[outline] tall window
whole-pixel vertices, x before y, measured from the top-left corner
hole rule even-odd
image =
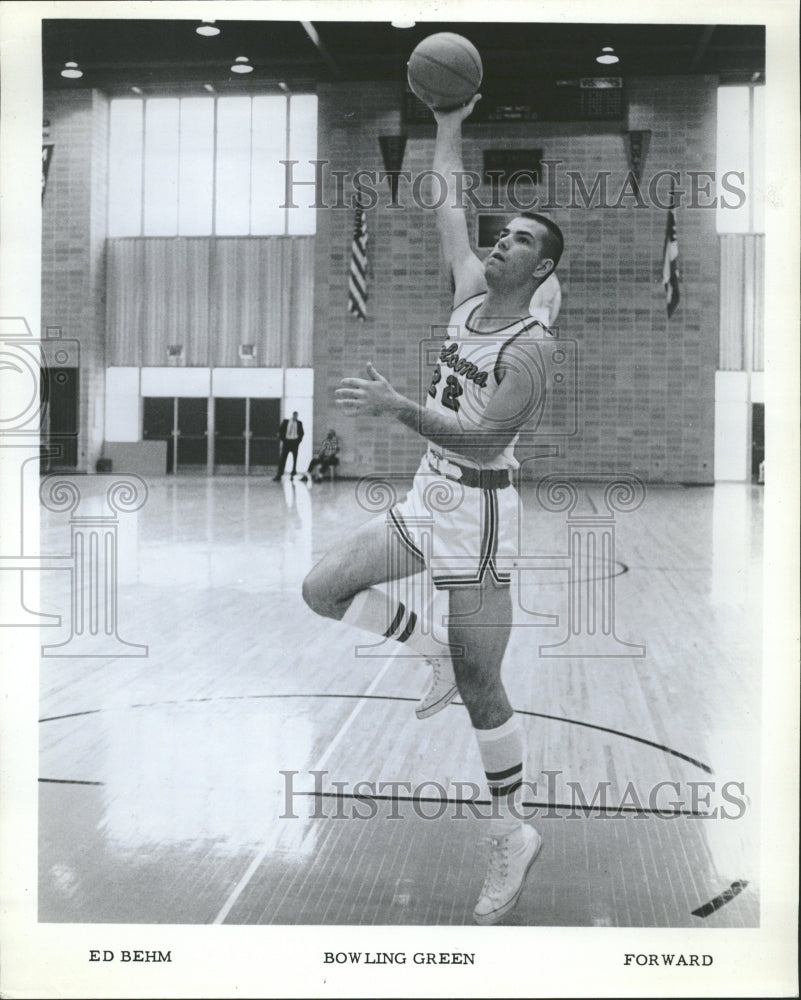
[[[716,167],[718,190],[717,233],[764,233],[765,162],[765,89],[763,85],[728,85],[717,88],[717,162]],[[723,201],[729,206],[724,208]]]
[[[314,188],[300,183],[315,180],[313,161],[317,154],[317,96],[259,96],[113,99],[110,108],[108,236],[136,236],[263,235],[310,234],[315,232]],[[286,168],[281,160],[295,160],[290,197],[286,198]],[[299,207],[281,208],[286,203],[294,203]]]

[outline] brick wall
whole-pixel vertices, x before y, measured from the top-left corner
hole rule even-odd
[[[561,458],[536,461],[536,474],[561,470],[583,473],[630,471],[651,482],[712,483],[714,380],[718,326],[718,242],[713,209],[678,209],[677,221],[682,273],[681,305],[668,322],[661,276],[666,211],[658,207],[637,208],[629,197],[621,208],[563,207],[550,212],[564,230],[567,249],[559,270],[563,290],[560,335],[579,342],[579,434],[563,442]],[[406,203],[404,210],[388,208],[387,181],[381,185],[379,204],[367,213],[372,271],[368,320],[360,323],[347,315],[347,277],[354,212],[335,208],[318,211],[315,315],[316,427],[336,425],[344,440],[342,472],[353,476],[383,470],[413,471],[421,454],[422,442],[403,428],[365,420],[353,423],[335,411],[333,392],[342,376],[357,372],[370,359],[400,390],[422,401],[427,379],[419,370],[419,338],[428,336],[431,323],[446,321],[450,297],[448,277],[443,268],[432,213]],[[630,126],[653,131],[643,178],[662,170],[714,170],[716,79],[700,77],[629,80]],[[623,126],[497,124],[465,128],[465,168],[481,170],[483,148],[542,147],[544,158],[562,160],[557,191],[559,204],[570,204],[569,170],[579,170],[589,186],[597,170],[610,170],[609,201],[615,200],[628,170]],[[343,84],[320,87],[320,155],[335,170],[383,169],[378,136],[401,132],[397,86]],[[403,168],[413,172],[429,168],[433,153],[433,128],[409,128]]]
[[[552,212],[566,234],[567,250],[559,271],[563,289],[560,335],[579,342],[580,433],[562,444],[562,457],[536,462],[537,473],[564,469],[578,473],[631,471],[652,482],[712,482],[713,401],[719,304],[718,244],[713,209],[678,209],[677,219],[682,271],[681,306],[668,323],[660,274],[666,212],[658,207],[634,208],[629,198],[624,208],[560,208]],[[344,441],[342,472],[354,476],[378,470],[413,471],[421,454],[422,442],[402,427],[345,420],[333,405],[333,391],[343,376],[359,371],[369,359],[402,391],[422,401],[428,377],[420,371],[419,340],[429,335],[431,323],[446,321],[450,297],[449,280],[443,268],[432,213],[413,207],[389,210],[386,181],[380,185],[380,204],[368,213],[372,270],[368,320],[362,324],[347,315],[347,278],[354,213],[349,209],[319,210],[315,254],[315,427],[337,426]],[[79,339],[82,353],[79,468],[92,469],[102,443],[102,398],[105,366],[104,261],[107,101],[96,91],[46,93],[44,112],[55,147],[43,209],[42,325],[62,327],[63,336]],[[714,169],[715,79],[700,77],[634,79],[628,83],[631,126],[653,130],[644,177],[663,169]],[[391,85],[338,84],[319,87],[320,155],[334,170],[383,169],[378,137],[401,132],[399,87]],[[588,181],[599,168],[610,171],[609,191],[616,193],[628,168],[622,127],[544,124],[537,127],[510,124],[466,128],[465,164],[480,171],[483,148],[537,146],[546,158],[563,160],[563,170],[580,170]],[[403,168],[415,172],[431,166],[434,128],[409,128]],[[559,201],[570,202],[569,180],[561,173]]]
[[[105,245],[107,181],[107,99],[97,91],[84,89],[68,93],[56,92],[45,93],[44,118],[50,122],[47,141],[55,143],[43,206],[42,243],[42,332],[49,326],[61,327],[62,337],[79,340],[80,348],[78,470],[91,471],[100,454],[103,438],[103,398],[105,371],[104,299],[105,291],[104,249]]]

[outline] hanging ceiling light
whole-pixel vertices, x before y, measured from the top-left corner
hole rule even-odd
[[[76,62],[72,61],[67,61],[61,71],[60,75],[65,78],[70,79],[78,79],[82,77],[83,73]]]
[[[242,74],[253,72],[253,67],[250,63],[248,57],[244,56],[237,56],[233,64],[230,68],[231,72]]]
[[[416,22],[414,21],[393,20],[390,25],[398,29],[407,29],[415,27]]]
[[[602,49],[600,54],[596,57],[596,62],[607,65],[615,64],[619,62],[619,58],[615,53],[614,49],[610,46],[604,46]]]
[[[210,37],[220,34],[220,30],[216,25],[216,21],[212,19],[210,20],[202,20],[200,24],[196,29],[196,33],[203,36]]]

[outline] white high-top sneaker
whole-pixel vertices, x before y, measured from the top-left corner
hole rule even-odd
[[[491,839],[491,850],[487,875],[478,901],[474,910],[474,921],[481,925],[490,925],[499,921],[515,907],[522,892],[527,874],[542,848],[542,839],[539,833],[530,826],[522,825],[519,833]]]
[[[429,686],[416,707],[416,714],[419,719],[429,718],[447,706],[458,694],[451,658],[446,655],[426,658],[425,662],[432,667],[432,678]]]

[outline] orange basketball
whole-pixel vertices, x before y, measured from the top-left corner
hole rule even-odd
[[[418,98],[433,109],[446,110],[460,107],[469,101],[477,92],[482,80],[483,70],[481,58],[475,46],[467,39],[457,34],[444,32],[429,36],[419,43],[412,53],[407,65],[409,85]]]

